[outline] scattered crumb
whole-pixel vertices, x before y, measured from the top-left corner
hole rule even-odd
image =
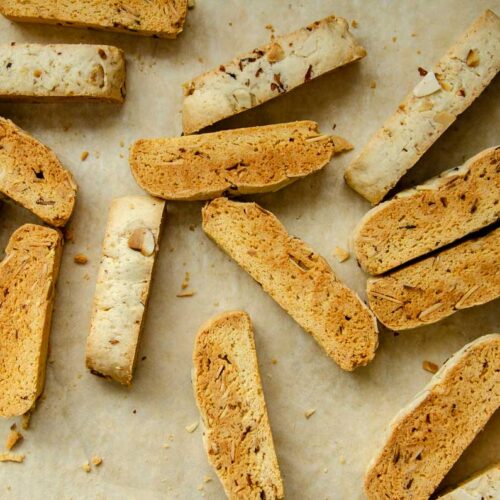
[[[335,130],[337,125],[335,122],[332,126],[332,130]]]
[[[190,274],[189,272],[185,272],[185,276],[183,281],[181,285],[182,290],[184,290],[188,288],[190,279]]]
[[[75,263],[80,265],[84,265],[88,262],[88,258],[86,255],[79,253],[74,256],[74,261]]]
[[[278,361],[276,358],[273,358],[271,361],[272,364],[275,365],[279,362]]]
[[[3,453],[0,453],[0,462],[12,462],[21,463],[25,460],[25,455],[23,454]]]
[[[172,441],[174,440],[174,436],[171,432],[168,436],[169,441],[173,442]]]
[[[22,415],[21,426],[23,430],[28,430],[30,426],[31,412],[29,412]]]
[[[63,229],[63,233],[65,241],[69,242],[73,242],[74,240],[74,230],[72,226],[70,227],[67,226],[67,227]]]
[[[89,156],[89,152],[88,151],[84,151],[83,153],[82,151],[81,157],[81,161],[85,161],[88,157]]]
[[[411,35],[412,37],[416,37],[417,35],[417,33],[416,32],[412,32]]]
[[[346,461],[344,456],[340,456],[339,461],[340,464],[345,464]]]
[[[12,429],[7,438],[6,443],[6,448],[10,451],[17,443],[23,439],[23,435],[19,432],[16,430]]]
[[[103,459],[99,456],[93,456],[91,460],[92,464],[97,467],[99,466],[103,463]]]
[[[163,448],[167,449],[171,447],[170,446],[168,443],[164,443],[166,444],[163,444]]]
[[[234,25],[232,24],[234,23],[230,22],[227,24],[231,27]]]
[[[176,297],[182,298],[191,297],[195,294],[195,291],[184,291],[186,292],[181,292],[177,294],[176,293]]]
[[[192,231],[196,230],[195,229],[195,225],[194,224],[190,224],[189,226],[189,230]]]
[[[210,476],[206,475],[203,477],[203,481],[206,483],[211,482],[212,480],[212,478]]]
[[[395,36],[392,37],[392,41],[394,44],[397,40],[397,37]]]
[[[195,0],[188,0],[187,5],[189,10],[190,9],[194,9],[195,7]]]
[[[83,277],[84,280],[88,281],[90,278],[90,276],[87,272]]]
[[[323,471],[325,474],[328,472],[328,468],[324,468]]]
[[[87,473],[90,473],[91,471],[91,467],[88,461],[86,461],[82,466],[83,471]]]
[[[120,147],[124,147],[125,145],[125,143],[123,139],[121,140],[120,141]]]
[[[372,80],[370,83],[370,87],[371,89],[375,89],[377,85],[376,82],[377,81]]]
[[[344,249],[340,247],[337,246],[334,250],[334,254],[337,259],[339,262],[343,262],[349,259],[350,255],[350,253]]]
[[[193,433],[198,427],[199,423],[197,422],[195,422],[185,427],[185,430],[190,433]]]
[[[17,427],[17,425],[18,424],[14,423],[10,426],[10,430],[15,430]]]
[[[204,487],[204,486],[203,484],[199,484],[197,487],[198,492],[199,491],[202,491]]]
[[[423,361],[422,366],[423,369],[433,374],[435,374],[439,369],[438,365],[432,362],[425,360],[427,361]]]
[[[141,361],[145,361],[147,358],[147,356],[142,356]]]
[[[416,52],[419,56],[421,54],[421,50],[417,50]]]
[[[133,411],[133,414],[136,414],[137,412],[137,411],[135,408]]]
[[[308,419],[313,415],[315,414],[316,410],[317,409],[310,409],[306,411],[305,410],[305,415],[306,419]]]
[[[359,24],[356,20],[352,20],[351,24],[352,28],[358,28]]]
[[[203,63],[204,61],[202,57],[198,57],[197,59],[199,63]]]

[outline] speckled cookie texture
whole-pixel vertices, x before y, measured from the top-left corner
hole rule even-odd
[[[310,80],[341,66],[364,57],[366,52],[349,31],[349,26],[346,19],[330,16],[297,31],[275,38],[271,43],[258,48],[199,76],[184,84],[183,129],[185,134],[193,133],[223,119],[259,105]]]
[[[22,22],[43,23],[63,25],[74,27],[99,29],[148,36],[167,38],[174,38],[182,31],[188,7],[188,0],[78,0],[74,1],[48,0],[3,0],[0,4],[0,12],[9,19]]]
[[[30,411],[43,391],[55,290],[61,258],[63,241],[61,234],[58,230],[27,223],[13,233],[6,249],[6,256],[0,264],[0,294],[2,298],[0,310],[1,333],[0,338],[0,416],[7,417],[18,416]]]
[[[230,130],[175,138],[141,139],[132,146],[130,164],[133,175],[140,186],[152,195],[169,200],[208,200],[222,195],[231,196],[276,191],[303,177],[320,170],[328,163],[334,154],[353,148],[345,139],[334,136],[323,135],[319,132],[317,123],[310,121],[297,122]]]
[[[481,93],[500,70],[500,18],[493,12],[487,9],[469,28],[438,62],[431,72],[422,71],[427,79],[431,76],[439,84],[422,93],[420,83],[399,106],[397,110],[374,135],[346,171],[345,178],[349,185],[373,204],[379,203],[401,178],[448,128],[456,119]]]
[[[265,291],[312,336],[325,351],[342,369],[350,371],[367,364],[373,359],[378,343],[378,331],[375,317],[358,296],[338,279],[326,261],[300,239],[290,236],[275,216],[254,203],[235,202],[224,198],[217,198],[203,208],[203,230],[213,240],[262,286]]]
[[[193,384],[195,397],[203,422],[203,439],[207,455],[219,478],[229,499],[280,499],[284,497],[283,486],[275,451],[257,361],[253,330],[249,316],[241,311],[221,313],[203,325],[196,338],[193,355]]]
[[[159,246],[159,240],[162,222],[164,217],[164,201],[147,196],[128,196],[114,199],[110,209],[93,303],[90,331],[87,339],[86,358],[86,365],[94,374],[109,378],[125,385],[131,385],[141,331],[143,326],[154,265]]]
[[[371,464],[365,477],[365,492],[370,500],[388,499],[395,500],[429,498],[446,474],[500,405],[500,334],[492,334],[481,337],[454,354],[434,376],[429,385],[405,408],[395,418],[390,424],[388,437],[382,449]]]

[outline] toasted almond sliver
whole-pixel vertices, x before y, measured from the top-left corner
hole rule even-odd
[[[198,428],[199,424],[198,422],[195,422],[185,427],[185,430],[190,433],[192,433]]]
[[[438,91],[442,88],[434,72],[431,71],[426,74],[414,88],[413,93],[415,97],[424,97],[432,94]]]
[[[336,257],[338,261],[342,263],[343,262],[349,259],[350,255],[350,253],[344,249],[340,247],[337,246],[334,250],[335,257]]]
[[[309,142],[308,143],[312,142],[316,142],[330,140],[331,138],[330,136],[326,135],[317,135],[319,136],[310,137],[305,139],[305,142]]]
[[[476,67],[478,66],[480,61],[477,51],[478,50],[472,49],[471,50],[470,49],[466,58],[466,64],[470,67]]]
[[[372,291],[371,294],[372,295],[379,298],[398,304],[403,304],[403,302],[391,296],[378,292]]]
[[[422,368],[427,371],[433,374],[437,373],[437,372],[439,369],[438,365],[432,362],[425,360],[422,364]]]
[[[305,411],[305,415],[306,419],[308,419],[313,415],[315,414],[316,410],[317,409],[309,409]]]
[[[25,455],[23,454],[3,453],[0,453],[0,462],[12,462],[21,463],[25,460]]]
[[[420,312],[418,316],[418,319],[422,320],[443,306],[443,303],[439,302],[435,304]]]
[[[464,308],[464,304],[469,297],[476,291],[480,288],[480,284],[477,284],[470,288],[459,300],[455,305],[455,309],[460,309]]]

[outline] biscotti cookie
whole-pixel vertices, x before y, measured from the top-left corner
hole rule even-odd
[[[13,233],[6,248],[6,257],[0,264],[0,294],[2,298],[0,310],[1,333],[0,338],[0,416],[6,417],[19,416],[29,411],[43,391],[53,304],[62,251],[63,239],[58,230],[27,223]]]
[[[70,218],[74,207],[77,187],[71,175],[61,164],[53,152],[18,127],[13,122],[0,117],[0,164],[2,172],[0,179],[0,194],[29,210],[49,224],[58,227],[64,226]]]
[[[415,188],[400,192],[395,198],[383,203],[369,211],[361,220],[354,233],[354,249],[359,263],[364,270],[375,275],[380,274],[455,241],[500,219],[500,146],[483,151],[469,160],[461,167],[451,169]]]
[[[429,385],[405,408],[400,412],[390,424],[389,435],[382,449],[371,464],[365,477],[365,491],[369,500],[427,499],[431,495],[444,477],[500,405],[500,334],[492,334],[484,336],[469,344],[452,356],[434,376]]]
[[[0,13],[13,21],[64,25],[76,28],[90,28],[122,32],[133,34],[166,38],[174,38],[182,31],[187,11],[188,0],[124,0],[117,2],[113,0],[83,1],[79,0],[62,2],[58,0],[1,0],[0,5]]]
[[[487,235],[463,242],[434,255],[395,271],[385,276],[368,280],[367,291],[370,307],[379,320],[387,327],[394,330],[403,330],[436,322],[460,310],[483,304],[500,297],[500,273],[498,269],[500,261],[500,227]]]
[[[326,352],[342,369],[350,371],[367,364],[373,359],[378,343],[378,332],[375,318],[363,302],[355,293],[340,282],[326,261],[300,239],[290,236],[275,216],[254,203],[243,203],[231,201],[225,198],[217,198],[205,206],[202,211],[203,229],[215,242],[261,285],[266,292],[311,335]]]
[[[494,500],[500,498],[500,462],[491,467],[474,475],[454,489],[443,495],[439,495],[439,500]]]
[[[124,385],[131,385],[139,341],[144,319],[155,260],[159,247],[159,239],[165,202],[148,196],[128,196],[113,200],[109,213],[94,298],[90,330],[87,340],[86,357],[86,365],[94,374],[112,379]]]
[[[493,11],[488,10],[477,19],[430,72],[420,71],[424,76],[411,93],[399,106],[395,113],[371,139],[347,169],[345,175],[347,183],[355,190],[373,204],[379,203],[398,181],[418,160],[455,120],[483,91],[500,69],[500,19]]]
[[[296,31],[276,38],[271,43],[258,48],[197,77],[184,85],[183,128],[185,134],[193,133],[223,119],[259,105],[312,79],[339,67],[364,57],[366,52],[349,31],[349,25],[345,19],[331,16]]]
[[[201,414],[203,425],[203,440],[208,458],[219,478],[229,499],[281,499],[284,495],[281,477],[276,455],[259,373],[252,325],[248,315],[240,311],[222,313],[208,321],[201,329],[196,338],[193,356],[193,384],[196,402]]]
[[[310,121],[288,123],[231,130],[175,138],[141,139],[133,145],[130,157],[131,170],[138,184],[151,195],[170,200],[208,200],[224,194],[230,196],[275,191],[324,167],[335,153],[348,150],[353,147],[343,138],[319,134],[317,123]]]
[[[125,91],[125,58],[122,50],[112,46],[77,44],[56,44],[52,45],[32,44],[21,44],[13,43],[0,45],[0,100],[19,100],[35,102],[56,101],[70,99],[82,99],[123,102]]]

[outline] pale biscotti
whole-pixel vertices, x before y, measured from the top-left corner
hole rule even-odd
[[[500,146],[483,151],[472,158],[461,167],[451,169],[415,188],[400,192],[395,198],[383,203],[369,211],[362,219],[355,230],[353,237],[353,244],[357,259],[363,269],[372,274],[380,274],[446,245],[495,222],[500,218]]]
[[[13,233],[6,248],[6,257],[0,264],[0,294],[2,298],[0,310],[0,416],[6,417],[19,416],[29,411],[43,391],[53,305],[62,251],[63,239],[58,230],[27,223]]]
[[[1,0],[0,5],[0,13],[12,20],[22,22],[55,24],[68,26],[76,28],[90,28],[122,32],[132,34],[165,38],[174,38],[182,31],[187,11],[188,0],[77,0],[71,1],[49,0]]]
[[[384,325],[393,330],[403,330],[436,322],[460,310],[483,304],[500,297],[500,274],[498,270],[500,261],[500,227],[486,235],[460,243],[441,252],[379,278],[368,279],[367,293],[371,310]]]
[[[500,498],[500,462],[491,467],[474,475],[454,489],[443,495],[439,496],[439,500],[494,500]]]
[[[94,298],[90,330],[87,340],[86,357],[86,365],[94,374],[112,379],[124,385],[131,385],[139,341],[144,319],[155,260],[159,247],[159,240],[165,205],[163,201],[147,196],[128,196],[113,200],[109,213]]]
[[[29,210],[49,224],[58,227],[64,226],[71,216],[75,202],[77,187],[70,173],[61,164],[54,153],[48,148],[19,128],[11,121],[0,117],[0,194]]]
[[[500,334],[492,334],[484,336],[469,344],[452,356],[434,376],[429,385],[405,408],[400,412],[390,424],[389,435],[382,449],[371,464],[365,477],[365,492],[370,500],[428,499],[446,474],[500,405]]]
[[[36,102],[57,101],[71,99],[101,100],[122,103],[125,95],[125,58],[122,50],[112,46],[79,44],[55,44],[51,45],[35,44],[22,44],[14,43],[0,45],[0,100],[18,100]]]
[[[373,204],[379,203],[398,181],[418,160],[455,120],[483,91],[500,69],[500,19],[493,11],[488,10],[479,17],[436,65],[431,72],[427,73],[411,94],[400,104],[397,110],[376,133],[346,170],[345,179],[350,186]]]
[[[339,281],[326,261],[300,239],[290,236],[275,216],[254,203],[243,203],[231,201],[225,198],[218,198],[204,206],[202,214],[204,232],[259,283],[266,292],[311,335],[325,351],[342,369],[350,371],[367,364],[373,359],[378,343],[378,332],[375,318],[360,298],[351,290]]]
[[[193,356],[194,369],[192,378],[196,401],[202,417],[204,446],[210,462],[218,476],[229,499],[280,499],[284,496],[282,482],[276,455],[259,373],[252,325],[248,315],[240,311],[222,313],[203,325],[196,338]]]
[[[232,196],[275,191],[324,167],[335,153],[352,149],[351,145],[342,138],[320,134],[317,123],[310,121],[288,123],[231,130],[175,138],[143,139],[136,142],[131,149],[130,166],[137,183],[150,194],[168,200],[207,200],[223,195]]]
[[[278,37],[271,43],[258,48],[197,77],[191,81],[184,84],[183,129],[185,134],[193,133],[223,119],[259,105],[312,79],[339,67],[364,57],[366,52],[349,31],[349,25],[345,19],[330,16],[297,31]]]

